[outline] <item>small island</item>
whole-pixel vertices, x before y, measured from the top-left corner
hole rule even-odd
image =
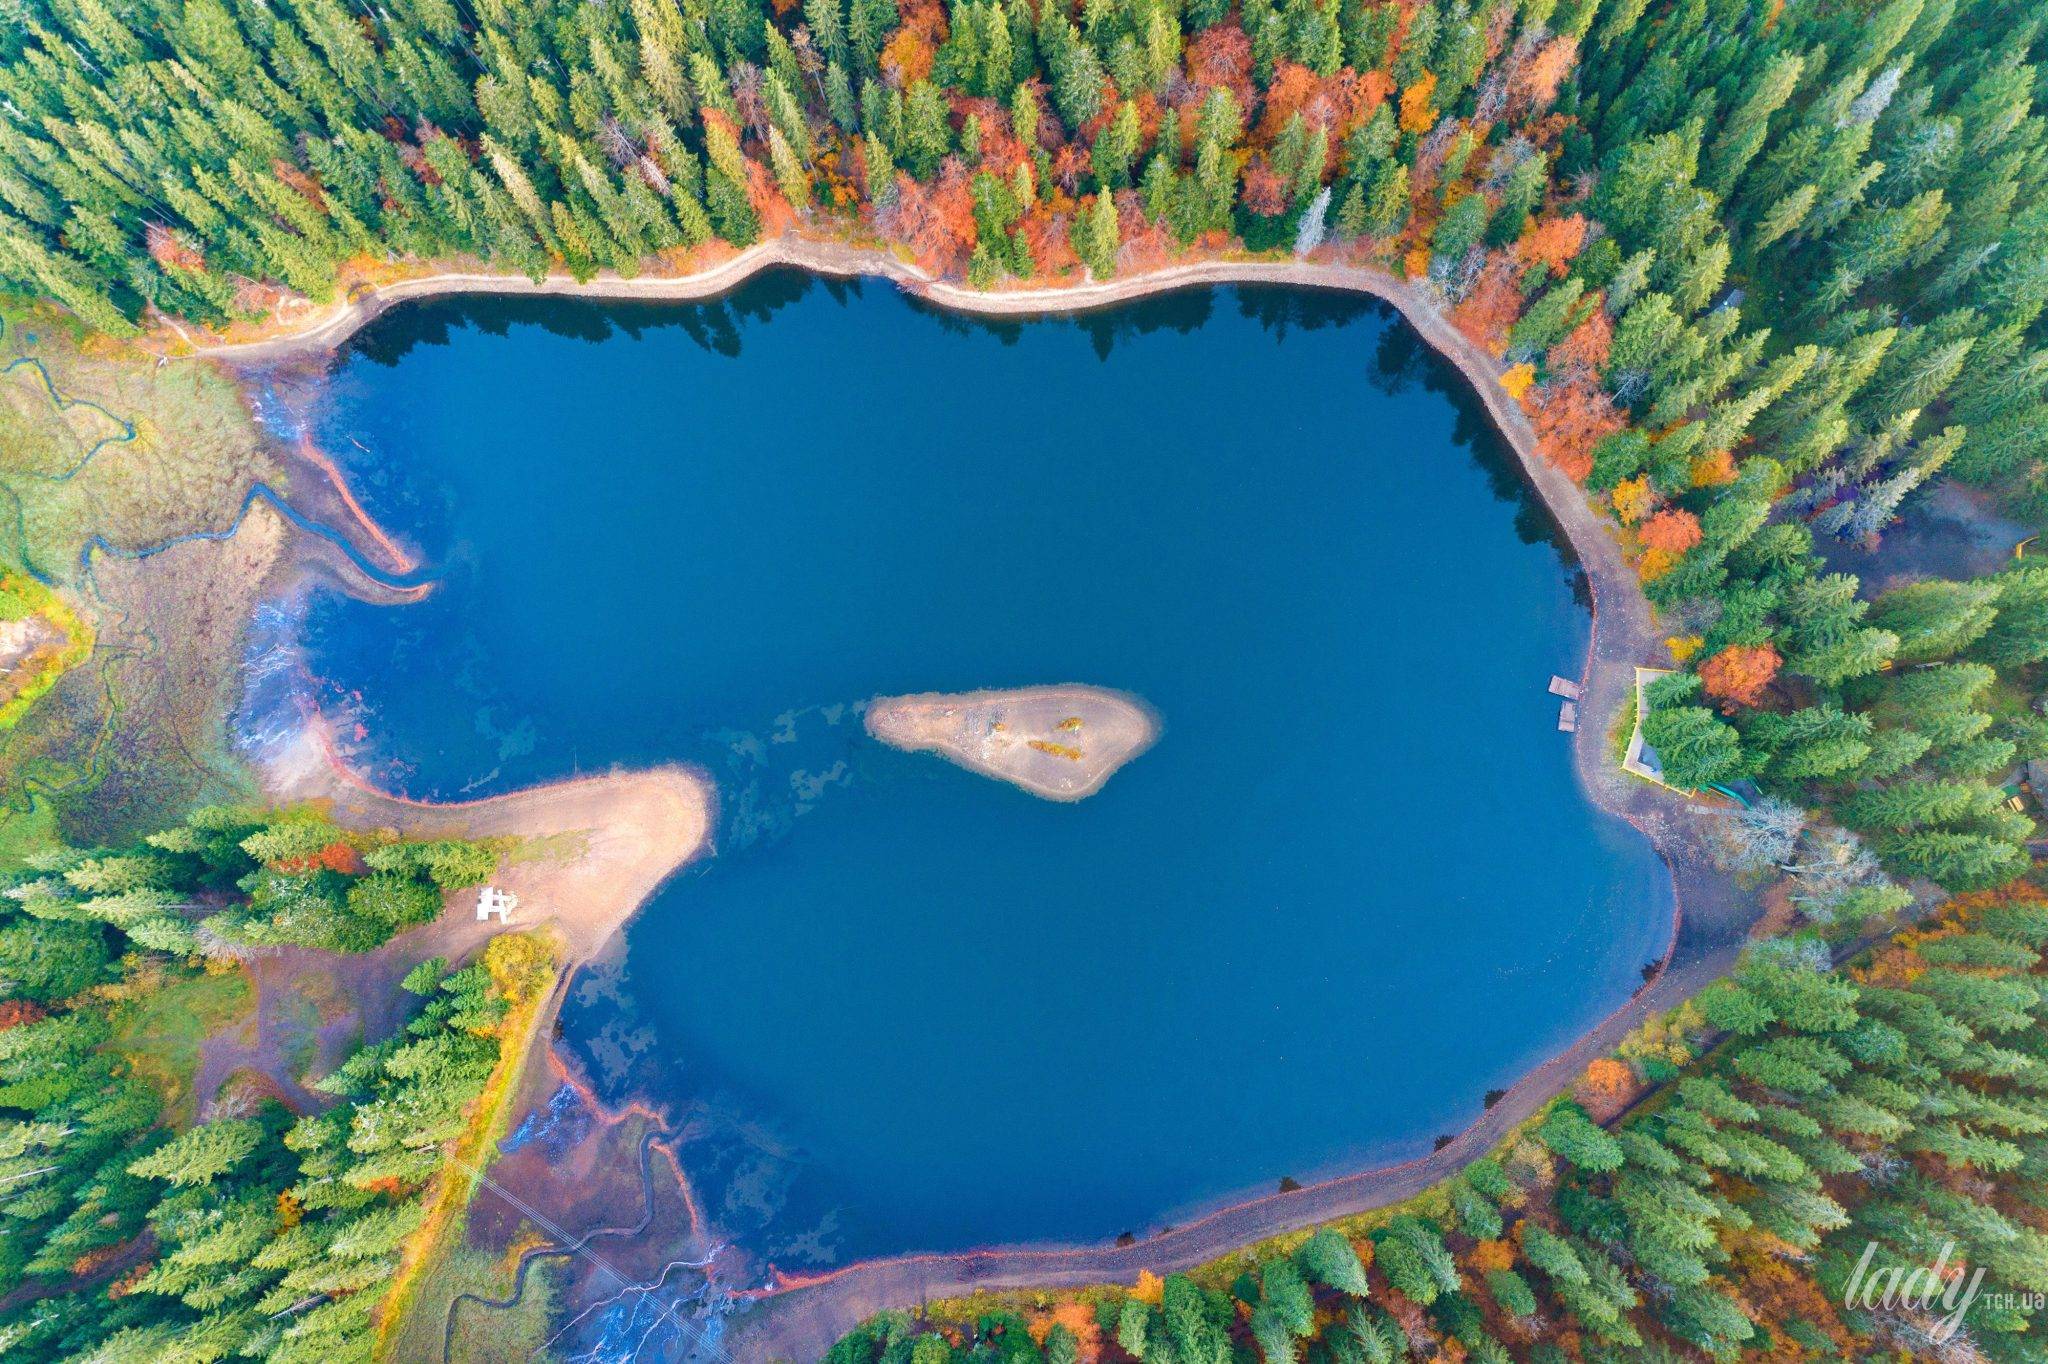
[[[1118,769],[1153,745],[1161,730],[1153,711],[1136,697],[1108,689],[1078,684],[948,694],[931,693],[875,698],[866,710],[866,730],[878,740],[906,751],[931,750],[974,772],[1004,780],[1047,800],[1075,802],[1096,793]]]

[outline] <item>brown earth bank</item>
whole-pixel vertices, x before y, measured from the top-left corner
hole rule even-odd
[[[950,694],[929,693],[877,698],[869,703],[863,720],[870,736],[906,751],[931,751],[976,773],[1013,784],[1043,799],[1076,803],[1098,791],[1118,769],[1150,747],[1159,736],[1161,726],[1149,708],[1133,696],[1079,683]]]
[[[1219,258],[1091,284],[984,292],[940,280],[883,251],[786,235],[685,277],[533,281],[481,272],[443,272],[364,289],[341,304],[296,318],[289,332],[250,342],[191,347],[197,353],[238,363],[264,362],[335,345],[402,299],[464,292],[687,300],[725,294],[762,269],[790,265],[833,277],[876,275],[940,306],[978,314],[1022,316],[1087,311],[1178,288],[1247,283],[1336,289],[1376,296],[1391,304],[1470,381],[1579,561],[1595,606],[1595,625],[1586,661],[1574,758],[1581,785],[1598,809],[1634,824],[1667,859],[1674,887],[1674,939],[1663,961],[1646,966],[1647,983],[1620,1009],[1562,1053],[1524,1077],[1478,1120],[1430,1155],[1212,1209],[1204,1215],[1123,1245],[1001,1248],[870,1261],[810,1279],[781,1279],[735,1320],[719,1355],[737,1361],[814,1359],[865,1314],[971,1291],[1134,1280],[1138,1272],[1182,1270],[1263,1238],[1406,1199],[1482,1155],[1512,1126],[1532,1114],[1645,1017],[1678,1004],[1729,968],[1759,910],[1754,898],[1714,866],[1700,812],[1675,795],[1622,774],[1608,758],[1606,740],[1632,695],[1634,666],[1667,661],[1661,635],[1610,525],[1569,478],[1540,457],[1528,419],[1500,385],[1500,363],[1456,331],[1419,289],[1376,268],[1320,261]],[[674,847],[704,838],[709,798],[699,790],[695,816],[683,786],[690,774],[618,774],[590,782],[629,784],[591,789],[544,788],[463,807],[418,806],[351,785],[314,744],[273,770],[280,796],[332,798],[340,816],[422,832],[433,826],[471,835],[549,828],[565,834],[611,827],[612,814],[641,824],[606,837],[608,867],[580,875],[566,855],[550,878],[506,882],[536,907],[570,902],[562,892],[587,874],[597,897],[581,909],[555,910],[581,952],[593,951],[682,856]],[[653,828],[669,830],[670,853],[653,856],[640,841]]]
[[[413,966],[432,957],[464,962],[499,933],[543,928],[556,941],[564,981],[575,967],[602,952],[663,879],[709,849],[715,799],[709,781],[678,766],[596,775],[454,805],[419,802],[384,793],[363,782],[335,758],[323,721],[316,715],[260,764],[264,794],[280,804],[313,803],[344,827],[390,831],[411,839],[507,840],[510,848],[492,883],[518,898],[507,922],[477,920],[475,892],[451,893],[440,917],[363,954],[340,954],[295,947],[252,948],[245,955],[259,1005],[248,1025],[205,1039],[196,1089],[206,1106],[230,1075],[247,1072],[263,1076],[301,1112],[323,1107],[326,1099],[302,1087],[302,1069],[326,1070],[343,1057],[352,1036],[374,1041],[392,1034],[403,1022],[406,1008],[399,983]],[[551,1032],[563,992],[557,989],[533,1021],[537,1036]],[[311,1003],[320,1005],[315,1019],[303,1016]]]

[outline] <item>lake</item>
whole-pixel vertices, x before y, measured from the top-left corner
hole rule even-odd
[[[612,1095],[648,1093],[690,1125],[682,1156],[711,1218],[742,1245],[791,1269],[878,1253],[1141,1233],[1226,1198],[1418,1153],[1627,998],[1669,940],[1669,880],[1645,841],[1582,798],[1546,679],[1580,670],[1590,623],[1577,570],[1460,378],[1379,302],[1270,288],[1193,290],[1086,317],[988,325],[944,314],[881,285],[828,284],[777,272],[705,306],[460,299],[403,306],[349,342],[314,389],[306,419],[384,525],[419,546],[440,584],[424,603],[389,609],[322,594],[295,628],[326,703],[363,723],[356,762],[410,796],[468,797],[618,764],[696,763],[720,785],[718,853],[666,886],[629,929],[623,960],[586,971],[564,1014],[565,1039]],[[1159,711],[1164,737],[1086,802],[1062,805],[865,737],[858,708],[872,695],[1077,681],[1137,693]]]

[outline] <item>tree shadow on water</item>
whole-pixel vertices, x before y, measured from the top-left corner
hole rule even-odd
[[[1549,545],[1572,575],[1576,599],[1591,605],[1574,550],[1557,521],[1529,483],[1516,453],[1498,429],[1471,384],[1453,364],[1427,344],[1416,329],[1404,323],[1383,328],[1367,376],[1375,390],[1396,397],[1417,388],[1447,400],[1454,411],[1453,443],[1470,453],[1496,499],[1514,506],[1514,529],[1521,543]]]
[[[740,357],[746,326],[768,324],[777,314],[803,300],[814,289],[821,289],[842,306],[862,296],[860,281],[823,281],[799,269],[780,268],[761,272],[727,294],[701,302],[555,296],[453,295],[408,302],[380,316],[350,339],[343,352],[392,368],[417,347],[447,345],[464,330],[502,338],[517,328],[536,327],[550,335],[588,343],[601,343],[619,334],[638,340],[661,329],[678,329],[703,351],[730,359]]]
[[[1076,329],[1087,338],[1098,360],[1107,361],[1119,340],[1164,330],[1184,334],[1197,330],[1212,317],[1218,286],[1202,286],[1176,290],[1096,310],[1049,313],[1033,317],[987,316],[960,311],[906,294],[905,299],[912,311],[933,321],[945,334],[959,336],[989,336],[1006,346],[1016,345],[1029,328],[1050,326]]]
[[[1281,341],[1293,330],[1313,331],[1348,325],[1368,316],[1383,326],[1395,316],[1390,306],[1376,298],[1354,293],[1279,285],[1241,285],[1234,288],[1240,315],[1259,324],[1261,328]]]

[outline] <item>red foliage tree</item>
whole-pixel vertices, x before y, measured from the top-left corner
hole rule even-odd
[[[1275,63],[1274,76],[1264,95],[1264,111],[1254,133],[1255,141],[1270,144],[1297,112],[1302,112],[1309,122],[1328,124],[1335,107],[1325,96],[1324,83],[1311,69],[1285,60]],[[1316,111],[1307,108],[1312,104],[1321,105]],[[1312,114],[1320,112],[1323,117],[1317,118]]]
[[[1028,159],[1026,151],[1014,136],[1008,112],[999,101],[984,97],[956,97],[952,104],[963,126],[969,118],[977,119],[980,126],[981,168],[1006,179],[1019,164]]]
[[[1060,146],[1055,152],[1052,159],[1053,178],[1060,188],[1070,195],[1076,193],[1083,177],[1092,172],[1092,163],[1088,150],[1078,142],[1068,142]]]
[[[1518,272],[1511,258],[1503,253],[1496,253],[1488,262],[1465,296],[1450,313],[1450,321],[1466,337],[1496,357],[1504,352],[1509,331],[1520,316],[1522,298],[1517,279]]]
[[[1128,190],[1117,196],[1122,266],[1132,273],[1140,273],[1166,265],[1177,253],[1178,245],[1165,225],[1146,216],[1141,196]]]
[[[1078,266],[1078,258],[1071,245],[1066,217],[1051,211],[1047,206],[1037,205],[1020,222],[1037,273],[1046,276],[1064,275]]]
[[[1510,89],[1515,108],[1522,109],[1538,109],[1550,104],[1575,63],[1578,53],[1577,41],[1568,36],[1559,36],[1542,46],[1514,74]]]
[[[1284,211],[1287,205],[1287,188],[1263,156],[1258,157],[1246,166],[1242,186],[1242,200],[1248,210],[1262,216],[1273,217]]]
[[[1553,347],[1547,355],[1547,366],[1553,374],[1595,376],[1604,368],[1611,352],[1612,326],[1603,308],[1594,308],[1589,316]]]
[[[189,245],[169,229],[153,222],[145,225],[145,239],[147,252],[158,264],[168,269],[195,271],[205,269],[204,254]]]
[[[1703,691],[1723,702],[1723,710],[1731,712],[1739,706],[1752,707],[1756,705],[1764,688],[1774,679],[1782,660],[1776,650],[1767,645],[1754,646],[1730,645],[1706,660],[1698,669]]]
[[[329,209],[321,186],[314,178],[288,161],[281,159],[273,159],[270,167],[276,176],[311,204],[323,212]]]
[[[1249,113],[1254,107],[1251,73],[1252,58],[1250,41],[1236,21],[1232,20],[1203,31],[1186,47],[1186,66],[1189,80],[1203,95],[1209,87],[1222,86],[1229,88],[1237,98],[1241,109]]]
[[[956,159],[949,159],[936,179],[927,187],[901,171],[897,177],[897,200],[884,227],[911,248],[924,268],[941,274],[952,273],[964,267],[979,240],[973,213],[974,205],[968,176]]]
[[[1661,550],[1671,554],[1683,553],[1698,545],[1704,537],[1698,518],[1682,508],[1667,508],[1658,512],[1646,521],[1638,532],[1639,541],[1648,549]]]
[[[761,162],[750,158],[747,163],[749,200],[761,221],[762,238],[772,238],[780,235],[795,222],[795,212],[781,191],[768,167]]]
[[[354,873],[362,871],[364,866],[356,850],[347,843],[337,840],[303,856],[281,860],[273,864],[275,870],[288,874],[299,875],[327,871]]]
[[[1605,390],[1591,374],[1578,374],[1542,385],[1530,392],[1524,403],[1543,456],[1576,481],[1582,481],[1591,470],[1593,449],[1606,437],[1623,429],[1625,424]]]
[[[936,57],[936,46],[921,32],[905,24],[889,39],[880,56],[880,65],[886,77],[899,88],[906,88],[929,76]]]
[[[1563,277],[1584,245],[1587,223],[1583,215],[1573,214],[1565,217],[1547,216],[1533,220],[1525,230],[1515,249],[1524,262],[1544,264],[1555,276]]]

